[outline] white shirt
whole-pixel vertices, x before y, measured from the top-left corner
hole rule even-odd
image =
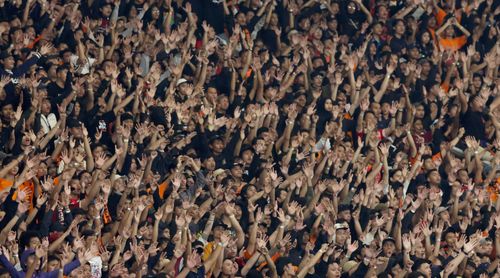
[[[40,116],[40,120],[41,126],[44,132],[44,134],[47,134],[51,129],[55,127],[57,123],[57,119],[55,115],[52,113],[51,113],[47,116],[46,116],[42,114]]]

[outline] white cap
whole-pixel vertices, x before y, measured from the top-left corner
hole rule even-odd
[[[177,81],[176,86],[178,86],[186,82],[187,82],[189,81],[184,78],[181,78]]]

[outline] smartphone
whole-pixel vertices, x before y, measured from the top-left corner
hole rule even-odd
[[[99,122],[98,129],[100,130],[104,130],[102,131],[106,130],[106,124],[104,120],[100,120]]]

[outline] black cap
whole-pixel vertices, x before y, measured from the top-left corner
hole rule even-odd
[[[391,237],[388,237],[384,239],[382,243],[382,246],[386,244],[388,242],[392,242],[393,244],[397,244],[396,243],[395,239]]]
[[[221,221],[220,220],[216,221],[215,221],[213,225],[214,230],[217,227],[222,227],[224,229],[228,229],[228,226]]]

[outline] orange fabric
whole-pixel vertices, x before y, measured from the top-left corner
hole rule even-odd
[[[103,220],[104,224],[106,224],[111,223],[112,219],[108,209],[108,207],[106,203],[104,206],[103,216]]]
[[[242,190],[245,186],[245,185],[247,185],[242,183],[237,189],[236,194],[239,195],[240,195]]]
[[[206,261],[208,259],[215,249],[215,242],[210,242],[205,245],[204,250],[202,257],[202,261]]]
[[[30,181],[27,181],[22,184],[21,184],[17,190],[21,190],[25,192],[26,192],[26,198],[30,203],[30,209],[34,208],[33,207],[34,192],[35,186],[34,188],[34,183]],[[14,182],[9,180],[4,179],[0,179],[0,191],[3,191],[10,188],[14,185]],[[17,191],[15,191],[12,197],[12,201],[17,199]]]
[[[249,68],[245,76],[245,80],[246,79],[250,78],[252,73],[252,69],[250,68]]]
[[[34,183],[31,181],[27,181],[25,182],[19,186],[18,191],[21,190],[25,192],[26,194],[26,200],[28,200],[30,204],[30,210],[33,209],[34,191],[35,190]],[[17,198],[17,190],[13,195],[12,200],[16,200]]]
[[[243,257],[246,259],[244,260],[249,260],[252,256],[254,254],[249,253],[245,248],[243,255]]]
[[[165,192],[168,188],[168,185],[166,181],[162,183],[158,186],[158,192],[161,199],[163,199],[163,196]]]
[[[442,158],[441,154],[439,151],[438,153],[432,156],[432,160],[434,161]]]
[[[465,45],[467,41],[467,37],[465,35],[450,39],[439,38],[439,44],[441,48],[441,50],[445,50],[456,51],[460,49]]]
[[[13,181],[11,181],[4,179],[0,178],[0,191],[4,191],[4,190],[9,188],[13,186]]]
[[[275,262],[281,257],[280,253],[278,252],[274,254],[271,258],[272,261]],[[264,261],[264,262],[260,264],[257,268],[257,270],[261,271],[267,264],[268,263]]]
[[[443,9],[439,8],[438,7],[437,11],[436,15],[435,15],[437,23],[439,26],[442,25],[447,14],[446,13]]]
[[[41,36],[36,37],[34,41],[27,46],[27,48],[32,49],[33,49],[36,44],[42,39],[43,39],[43,35],[39,35]]]
[[[441,89],[447,93],[449,92],[449,90],[450,86],[448,82],[445,82],[440,85]]]
[[[489,186],[488,185],[487,190],[490,196],[490,200],[493,202],[496,202],[498,198],[498,190],[496,186]],[[498,180],[497,181],[498,183]]]
[[[435,30],[431,28],[429,28],[428,27],[427,32],[428,30],[434,43],[438,40],[436,40]]]

